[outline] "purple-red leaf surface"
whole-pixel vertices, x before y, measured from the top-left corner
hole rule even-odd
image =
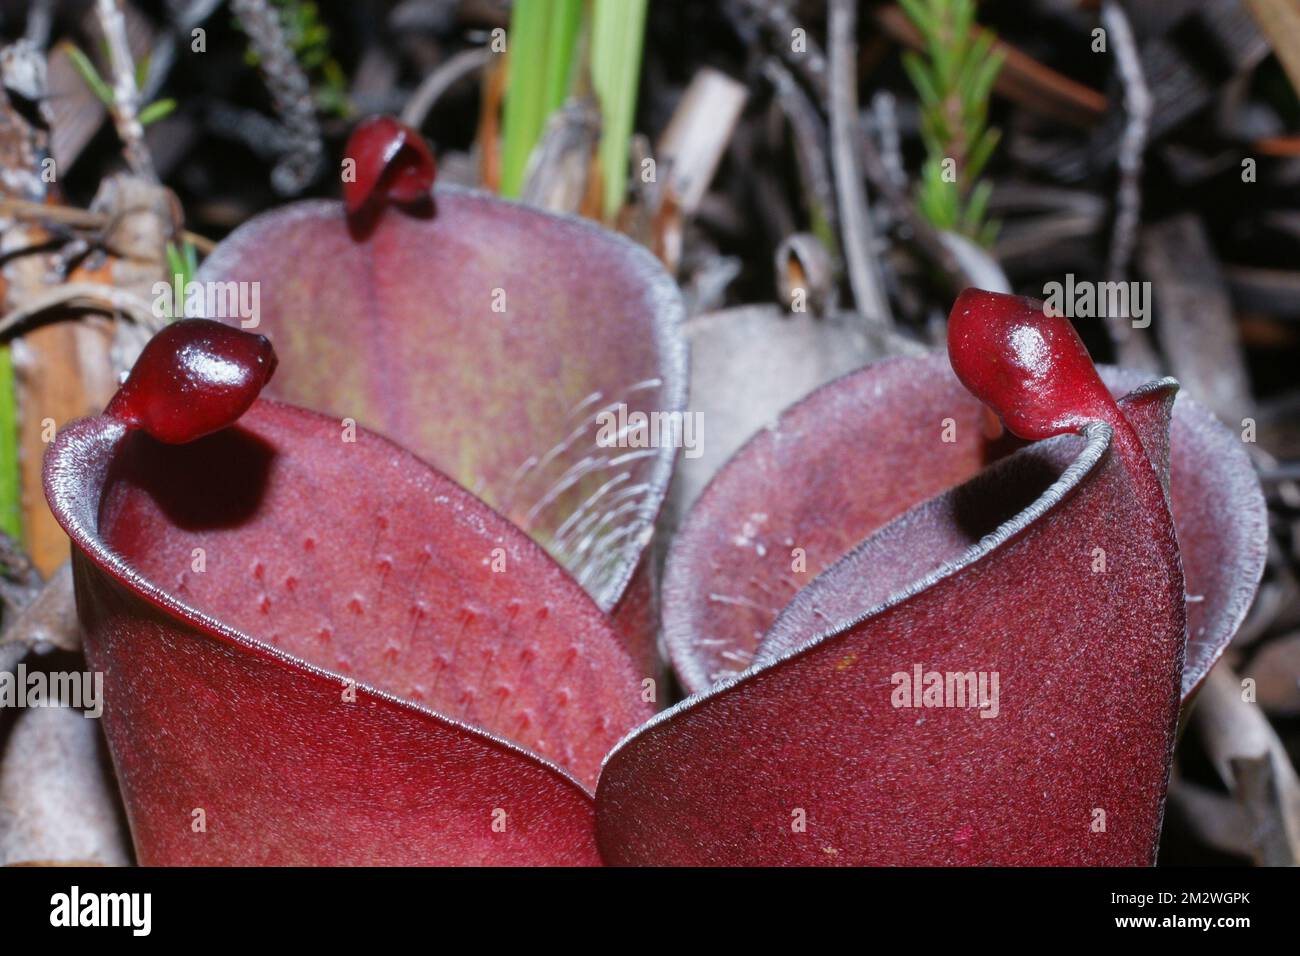
[[[200,280],[257,282],[260,293],[259,330],[273,341],[282,365],[267,394],[370,427],[414,451],[507,516],[563,564],[605,610],[616,610],[623,629],[633,633],[644,673],[652,673],[654,653],[644,575],[630,586],[667,486],[676,450],[669,442],[650,448],[625,429],[626,442],[606,448],[598,442],[601,412],[627,415],[681,411],[686,397],[681,294],[647,250],[594,225],[458,189],[441,187],[434,192],[432,216],[418,216],[390,207],[362,239],[350,232],[342,203],[303,202],[257,217],[222,242],[200,269]]]
[[[754,437],[711,482],[674,542],[664,571],[664,635],[676,673],[690,692],[698,692],[749,667],[762,636],[796,592],[870,534],[919,503],[961,483],[1021,443],[1010,436],[989,437],[984,408],[956,379],[944,354],[919,359],[887,360],[841,378],[789,409],[771,428]],[[1194,690],[1243,620],[1263,569],[1266,530],[1264,503],[1253,468],[1237,437],[1195,401],[1182,394],[1175,402],[1169,438],[1171,506],[1187,583],[1189,642],[1183,685],[1185,697]],[[1148,381],[1137,373],[1102,368],[1102,376],[1114,394],[1123,395]]]
[[[590,790],[608,747],[651,712],[641,696],[640,673],[604,615],[566,572],[512,524],[408,452],[361,429],[351,433],[334,419],[261,399],[233,427],[179,446],[160,443],[135,423],[108,415],[81,421],[61,432],[46,458],[46,487],[52,508],[73,540],[78,602],[91,666],[105,673],[105,724],[140,859],[144,863],[595,863]],[[150,379],[150,402],[173,404],[188,383],[164,376]],[[202,346],[206,323],[185,321],[170,328],[170,337]],[[201,394],[188,396],[196,417],[208,415]]]
[[[962,487],[887,526],[816,581],[763,643],[758,671],[675,708],[619,747],[604,769],[597,798],[601,850],[608,862],[696,864],[1150,864],[1153,860],[1177,707],[1183,628],[1180,574],[1161,548],[1125,531],[1143,519],[1133,484],[1101,426],[1086,440],[1068,436],[1021,452]],[[1088,570],[1093,547],[1105,548],[1117,570],[1096,576]],[[949,674],[972,674],[959,707]],[[892,594],[894,581],[922,581],[916,593]],[[843,603],[869,610],[840,624]],[[1106,810],[1106,830],[1094,832],[1093,808]],[[938,673],[938,696],[926,707],[924,696]],[[890,586],[856,588],[880,573]],[[926,566],[938,574],[913,578]],[[997,537],[978,548],[985,532]]]
[[[1007,438],[992,439],[982,409],[958,387],[943,357],[884,363],[825,387],[740,451],[708,488],[674,544],[667,571],[665,630],[679,675],[697,694],[623,740],[605,764],[597,796],[598,837],[607,863],[1006,863],[1147,864],[1154,860],[1181,691],[1193,689],[1241,621],[1263,566],[1263,502],[1241,446],[1199,407],[1180,401],[1170,436],[1173,382],[1144,385],[1117,405],[1101,385],[1071,327],[1026,300],[970,292],[957,302],[951,324],[954,363],[965,380],[1023,438],[1045,438],[980,471],[1012,446]],[[1189,672],[1183,674],[1187,614],[1194,614]],[[1186,556],[1180,558],[1165,487]]]
[[[966,293],[952,319],[952,366],[1020,437],[1001,434],[940,356],[881,363],[817,391],[739,452],[705,491],[669,554],[665,622],[672,659],[694,696],[655,718],[643,695],[644,648],[629,644],[576,581],[517,526],[407,451],[348,422],[255,397],[276,362],[262,338],[183,321],[152,342],[106,415],[65,428],[46,457],[47,497],[73,541],[78,603],[91,665],[105,673],[105,724],[141,861],[149,863],[911,863],[1148,864],[1154,859],[1180,701],[1212,665],[1244,615],[1263,565],[1263,500],[1239,442],[1168,382],[1108,373],[1105,388],[1070,327],[1027,300]]]

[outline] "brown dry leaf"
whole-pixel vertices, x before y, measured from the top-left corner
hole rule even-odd
[[[46,507],[41,482],[41,462],[54,430],[72,420],[101,410],[116,388],[116,371],[130,364],[144,339],[143,331],[95,314],[74,314],[66,310],[51,311],[48,323],[28,328],[12,341],[20,428],[20,463],[25,540],[33,562],[43,575],[49,575],[68,559],[68,541]],[[91,254],[66,277],[70,281],[112,285],[147,300],[152,283],[165,275],[165,240],[177,230],[179,215],[174,198],[163,188],[122,175],[104,181],[91,210],[106,217],[107,226],[89,241],[106,252]],[[5,314],[51,296],[61,278],[58,253],[49,249],[52,241],[69,238],[32,217],[14,218],[2,222],[5,263],[0,273],[1,305]],[[49,135],[13,107],[7,91],[0,100],[0,165],[5,169],[0,196],[36,203],[54,202],[53,185],[41,174],[49,157]],[[6,48],[5,70],[22,71],[24,88],[44,82],[41,69],[32,65],[36,51],[17,46]]]
[[[0,762],[0,864],[93,862],[102,865],[128,865],[131,861],[129,842],[101,738],[99,722],[68,706],[20,709]]]
[[[491,192],[499,191],[501,171],[500,162],[500,146],[501,108],[504,96],[507,77],[508,63],[505,57],[498,57],[483,73],[483,93],[476,141],[479,154],[481,187]]]
[[[1160,312],[1155,324],[1172,373],[1191,396],[1204,403],[1226,423],[1238,422],[1252,410],[1249,380],[1227,287],[1204,223],[1195,215],[1180,215],[1143,228],[1139,256],[1142,270],[1153,285],[1154,301]]]
[[[64,44],[59,44],[51,50],[47,59],[51,140],[50,149],[62,175],[67,172],[102,125],[108,114],[102,102],[91,90],[72,64]],[[131,4],[122,4],[129,47],[137,62],[147,58],[155,42],[155,31],[148,19]],[[82,33],[95,39],[86,47],[90,50],[98,50],[104,42],[99,20],[93,5],[87,4],[79,19]]]
[[[1264,33],[1283,66],[1294,89],[1300,95],[1300,7],[1292,0],[1246,0],[1246,6]]]
[[[1195,713],[1211,761],[1248,819],[1251,838],[1250,853],[1258,865],[1294,865],[1300,861],[1300,780],[1280,739],[1258,705],[1243,698],[1243,687],[1238,677],[1221,661],[1208,675],[1199,691]]]
[[[4,617],[4,630],[0,634],[0,645],[17,644],[26,649],[44,652],[55,648],[67,651],[79,651],[81,647],[80,633],[74,600],[71,563],[64,563],[53,575],[31,602],[14,615]]]
[[[49,432],[47,419],[56,425],[93,409],[82,385],[82,357],[94,352],[93,330],[57,325],[38,328],[14,343],[13,354],[20,425],[20,466],[22,474],[23,515],[29,550],[38,569],[47,574],[67,560],[68,542],[46,508],[40,482],[41,462]],[[44,93],[44,64],[37,49],[16,43],[3,51],[4,89],[0,96],[0,195],[38,202],[47,201],[49,186],[40,174],[48,153],[48,134],[31,123],[14,105],[9,90],[21,89],[25,98]],[[46,293],[54,259],[44,247],[51,236],[40,226],[26,221],[0,221],[0,250],[5,256],[0,275],[1,304],[5,314],[31,297]],[[40,109],[48,111],[43,98]]]
[[[1300,631],[1265,642],[1242,670],[1242,676],[1255,679],[1257,699],[1266,710],[1283,715],[1300,715]]]

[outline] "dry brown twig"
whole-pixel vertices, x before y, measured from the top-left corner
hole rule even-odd
[[[1254,413],[1250,382],[1230,295],[1205,223],[1195,214],[1183,213],[1143,227],[1137,258],[1144,276],[1151,284],[1158,321],[1154,327],[1170,372],[1192,396],[1209,407],[1223,422],[1239,425],[1243,417]]]
[[[1300,862],[1300,780],[1278,735],[1257,704],[1244,700],[1240,679],[1221,661],[1208,675],[1199,693],[1195,713],[1208,754],[1219,774],[1246,815],[1250,828],[1250,853],[1259,865],[1294,865]]]
[[[776,57],[768,57],[763,64],[763,72],[772,86],[789,128],[798,169],[813,221],[823,219],[832,240],[839,236],[839,218],[827,149],[827,133],[825,124],[818,110],[785,66]],[[827,250],[837,259],[839,249]]]
[[[821,101],[826,102],[829,97],[829,64],[825,53],[793,15],[784,0],[743,0],[744,5],[759,22],[770,31],[777,41],[774,46],[789,66],[800,74]],[[792,40],[796,34],[801,34],[805,42],[801,52],[795,52]]]
[[[540,139],[528,160],[520,198],[523,202],[553,211],[575,214],[581,210],[590,192],[593,160],[600,136],[600,114],[597,102],[592,97],[573,97],[553,112],[547,121]]]
[[[231,0],[230,8],[242,25],[258,58],[258,63],[277,113],[289,139],[289,145],[272,172],[271,181],[275,189],[282,194],[291,195],[302,191],[315,179],[323,163],[324,149],[309,81],[290,47],[275,9],[265,0]]]
[[[857,101],[856,0],[830,0],[829,13],[830,117],[832,156],[843,234],[844,257],[857,309],[869,323],[889,327],[893,321],[875,246],[875,236],[860,162],[861,136]]]
[[[684,214],[690,216],[696,211],[716,171],[748,99],[747,87],[716,70],[706,67],[697,70],[678,103],[656,146],[659,162],[666,166],[666,185],[676,197]]]
[[[1105,0],[1101,7],[1101,18],[1110,45],[1114,52],[1124,91],[1123,100],[1127,116],[1117,158],[1119,181],[1116,197],[1116,208],[1106,269],[1109,281],[1125,281],[1137,240],[1141,206],[1140,182],[1153,102],[1145,77],[1136,43],[1126,13],[1116,0]],[[1129,316],[1108,314],[1105,318],[1107,329],[1116,348],[1120,364],[1158,370],[1159,362],[1145,335],[1131,324]]]
[[[420,129],[429,113],[443,95],[458,81],[485,67],[491,60],[493,53],[487,47],[461,51],[448,59],[425,77],[404,106],[401,116],[402,122],[416,129]]]
[[[796,153],[809,204],[820,205],[834,236],[841,237],[842,231],[829,162],[821,145],[825,131],[818,111],[781,62],[770,59],[764,63],[764,73],[771,82],[794,133]],[[858,143],[861,151],[862,172],[887,205],[888,213],[927,260],[948,278],[950,285],[957,291],[979,281],[965,269],[933,228],[919,213],[889,168],[869,133],[859,125]],[[745,0],[746,5],[771,31],[778,41],[773,44],[783,61],[794,70],[824,103],[830,99],[829,68],[825,54],[784,4],[770,0]],[[795,53],[789,40],[799,30],[806,40],[804,52]],[[827,250],[839,257],[841,250]]]
[[[78,229],[103,230],[110,226],[112,217],[94,211],[71,206],[43,203],[9,197],[0,196],[0,218],[8,217],[48,225],[60,225]],[[188,230],[182,230],[179,234],[182,241],[189,242],[202,254],[209,254],[217,246],[214,240]],[[121,210],[119,214],[133,210]]]
[[[1145,79],[1137,46],[1127,17],[1121,5],[1113,0],[1104,0],[1101,10],[1101,18],[1116,58],[1117,66],[1124,88],[1124,103],[1127,119],[1117,162],[1120,178],[1116,203],[1117,207],[1106,274],[1119,281],[1126,275],[1135,246],[1141,207],[1140,181],[1152,107],[1152,98]]]
[[[121,0],[96,0],[96,12],[105,40],[109,57],[114,98],[110,112],[128,164],[135,175],[156,182],[157,178],[151,156],[145,144],[143,127],[139,120],[140,96],[135,80],[135,66],[128,42],[126,21],[121,6]]]
[[[1170,782],[1169,802],[1181,811],[1181,815],[1197,838],[1211,848],[1240,857],[1249,857],[1251,852],[1251,828],[1244,809],[1232,798],[1185,779],[1175,772]]]
[[[46,294],[29,298],[0,318],[0,338],[7,336],[14,330],[38,316],[58,308],[68,308],[102,312],[112,315],[125,315],[144,328],[156,331],[165,321],[154,314],[151,304],[127,290],[104,284],[87,282],[73,282],[55,286]]]

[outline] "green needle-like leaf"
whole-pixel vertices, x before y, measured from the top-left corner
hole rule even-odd
[[[942,101],[937,88],[928,71],[926,63],[918,56],[908,52],[903,58],[902,63],[917,92],[923,106],[928,107],[938,107]]]
[[[985,129],[980,136],[972,146],[967,158],[966,178],[972,182],[979,177],[992,153],[1000,139],[1000,132],[995,129]]]
[[[87,55],[72,43],[66,43],[63,47],[69,58],[71,64],[94,94],[103,102],[105,106],[111,108],[114,103],[114,95],[110,87],[100,76],[96,68]]]
[[[920,212],[938,228],[955,229],[983,241],[989,234],[982,223],[988,207],[989,187],[978,180],[999,140],[997,132],[986,127],[990,93],[1004,59],[991,32],[976,28],[974,0],[899,0],[902,9],[922,35],[924,55],[904,54],[903,66],[916,90],[920,105],[920,131],[927,157],[915,196]],[[944,182],[942,163],[948,156],[960,161],[956,182]]]
[[[923,36],[933,36],[937,31],[935,22],[925,0],[900,0],[900,5],[909,18],[917,27]]]
[[[977,184],[972,190],[965,209],[962,214],[962,230],[968,234],[977,234],[981,223],[987,212],[988,205],[992,190],[992,185],[986,181]]]
[[[146,126],[163,118],[172,113],[177,105],[175,100],[168,98],[153,102],[141,109],[138,115],[138,119],[142,126]]]

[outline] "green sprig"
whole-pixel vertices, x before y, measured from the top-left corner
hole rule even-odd
[[[331,33],[329,27],[321,21],[318,5],[310,0],[269,0],[283,29],[285,40],[294,57],[310,79],[315,106],[322,112],[342,117],[351,116],[353,109],[348,92],[347,76],[331,50]],[[245,61],[251,66],[259,66],[260,60],[255,50],[251,48],[245,51]]]
[[[98,99],[110,110],[115,109],[116,99],[111,86],[102,78],[94,64],[86,54],[73,43],[64,43],[64,49],[72,66]],[[178,104],[170,98],[155,101],[141,108],[136,116],[142,127],[146,126],[163,118],[173,112]],[[148,74],[148,59],[140,61],[136,68],[136,79],[137,87],[141,87]]]
[[[995,37],[989,31],[975,28],[975,0],[900,0],[901,6],[923,37],[923,55],[905,53],[902,63],[919,97],[921,113],[921,134],[927,153],[917,190],[917,207],[934,226],[962,233],[987,246],[996,238],[998,223],[986,221],[991,185],[979,179],[1000,139],[998,130],[986,126],[991,90],[1006,57],[994,47]],[[955,161],[955,177],[947,175],[946,159]]]

